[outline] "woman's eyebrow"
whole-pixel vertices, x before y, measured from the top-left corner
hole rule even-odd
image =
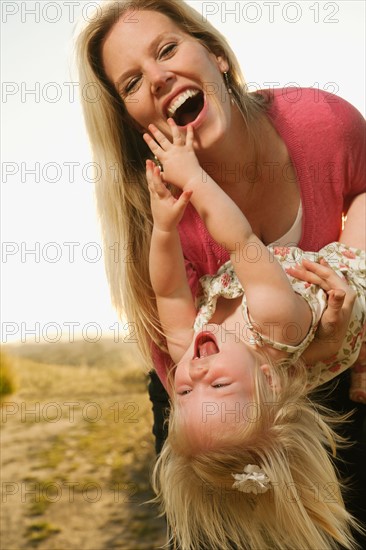
[[[157,46],[163,38],[168,38],[169,36],[173,36],[173,33],[161,32],[154,38],[150,44],[147,49],[147,53],[150,55],[154,52]],[[134,72],[133,70],[127,70],[121,74],[115,83],[116,86],[121,84],[128,76]]]

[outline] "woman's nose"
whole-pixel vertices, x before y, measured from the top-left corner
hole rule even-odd
[[[155,63],[149,67],[149,81],[150,79],[152,93],[155,94],[164,89],[167,84],[172,78],[172,73],[166,70],[157,63]]]
[[[205,376],[209,369],[208,365],[203,365],[201,361],[199,360],[192,360],[190,363],[189,370],[189,374],[192,380],[196,381],[201,379]]]

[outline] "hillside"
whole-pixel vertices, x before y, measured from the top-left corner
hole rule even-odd
[[[16,550],[34,548],[41,550],[108,550],[112,549],[137,550],[151,550],[165,544],[165,526],[163,520],[158,519],[155,505],[144,503],[153,497],[149,481],[152,466],[154,462],[154,444],[151,432],[152,420],[151,407],[146,390],[147,378],[133,344],[116,344],[111,339],[94,343],[76,341],[72,343],[10,345],[2,347],[10,358],[16,391],[2,400],[1,463],[2,503],[1,518],[2,550]]]

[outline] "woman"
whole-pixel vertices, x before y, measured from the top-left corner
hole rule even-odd
[[[104,176],[96,190],[105,243],[107,268],[114,305],[136,324],[141,350],[151,366],[151,341],[157,372],[165,385],[165,369],[170,359],[159,350],[164,349],[148,273],[148,256],[152,222],[149,197],[145,175],[145,160],[152,155],[141,137],[151,122],[171,136],[166,119],[171,115],[182,129],[190,122],[196,131],[195,150],[201,165],[243,211],[257,236],[266,244],[295,244],[303,249],[315,251],[339,237],[342,214],[346,212],[353,198],[364,191],[365,156],[362,150],[364,126],[362,116],[344,100],[320,93],[320,102],[310,90],[248,94],[236,59],[224,38],[196,12],[180,0],[137,0],[132,3],[123,1],[103,2],[96,18],[88,24],[79,36],[78,49],[81,90],[88,83],[97,81],[100,101],[84,102],[84,111],[95,160],[101,166]],[[189,206],[179,228],[192,292],[197,294],[199,277],[207,273],[212,274],[229,258],[223,248],[211,239],[194,209]],[[121,254],[116,262],[116,242]]]

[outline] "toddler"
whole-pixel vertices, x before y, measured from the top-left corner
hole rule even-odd
[[[163,178],[159,168],[149,160],[146,167],[154,222],[150,254],[150,274],[162,327],[170,354],[176,364],[169,376],[172,407],[168,438],[155,468],[154,483],[175,538],[183,549],[208,548],[336,548],[337,543],[353,549],[349,525],[355,524],[344,508],[336,475],[325,448],[327,444],[335,451],[335,443],[341,439],[332,431],[330,412],[314,406],[308,399],[308,391],[354,364],[364,337],[365,313],[364,251],[334,242],[318,253],[305,253],[294,247],[269,249],[256,237],[243,213],[200,166],[193,149],[193,130],[189,126],[185,140],[170,118],[173,144],[153,126],[149,127],[155,140],[145,133],[144,139],[164,167]],[[190,199],[214,239],[223,243],[230,254],[230,261],[222,266],[216,275],[201,278],[203,295],[196,307],[187,280],[177,226]],[[334,344],[335,355],[326,363],[317,361],[318,344],[313,336],[326,306],[327,294],[330,300],[345,299],[346,310],[352,313],[346,334],[336,336]],[[183,191],[177,199],[166,186],[169,182]],[[337,270],[329,268],[336,262]]]

